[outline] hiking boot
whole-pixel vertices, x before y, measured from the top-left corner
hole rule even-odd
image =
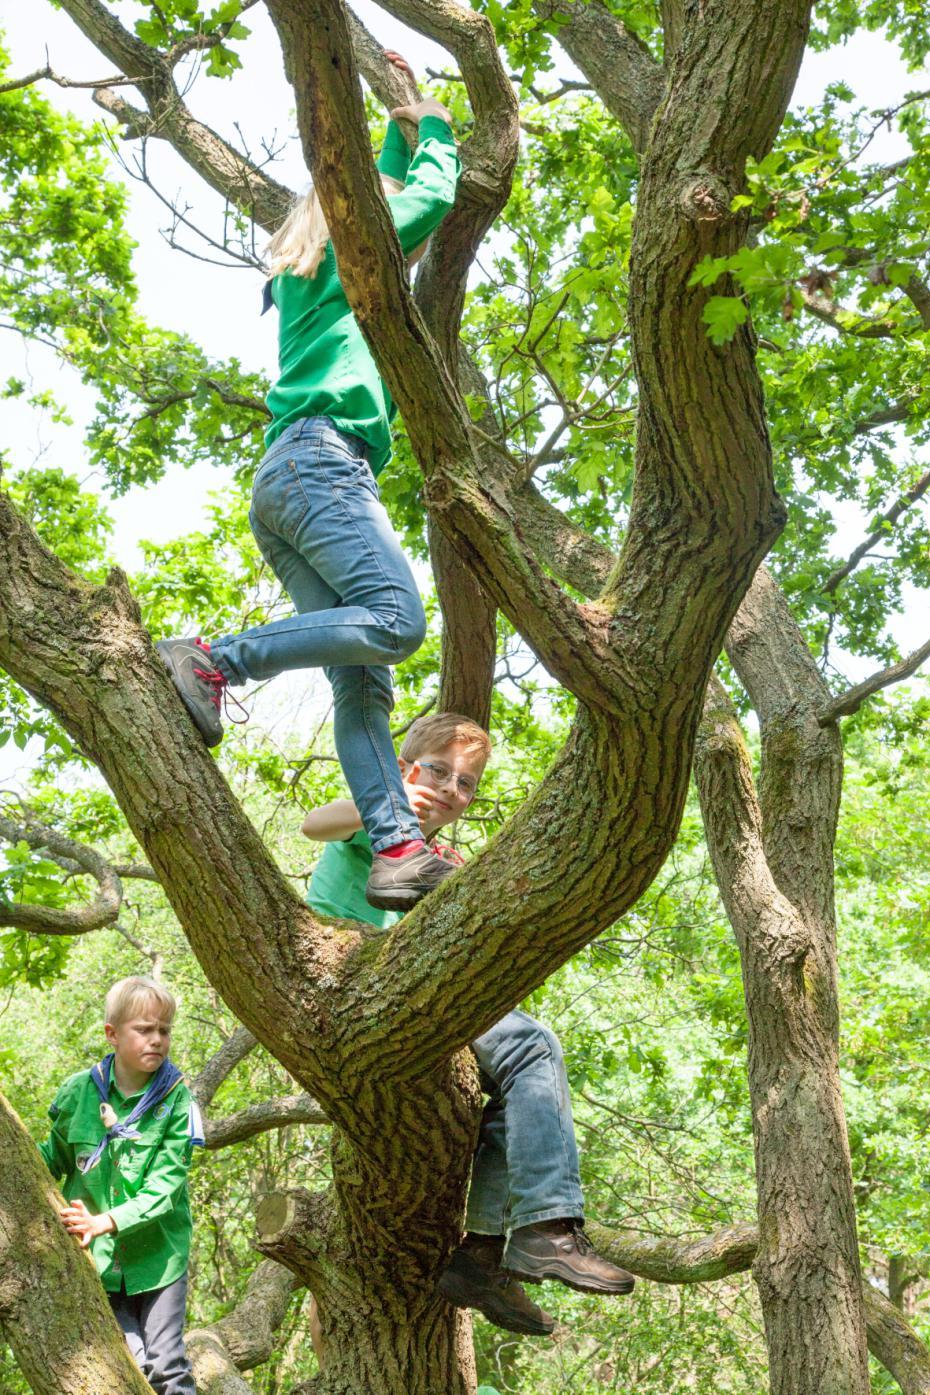
[[[600,1256],[584,1232],[581,1222],[570,1220],[554,1220],[519,1228],[512,1233],[502,1261],[504,1267],[522,1281],[536,1283],[545,1280],[555,1280],[581,1292],[606,1294],[626,1294],[632,1291],[635,1283],[634,1276]]]
[[[493,1325],[511,1332],[532,1335],[550,1335],[556,1323],[553,1318],[533,1302],[516,1279],[501,1268],[503,1237],[484,1236],[466,1237],[439,1278],[436,1290],[446,1301],[457,1307],[478,1309]]]
[[[453,864],[426,847],[399,858],[375,854],[365,893],[369,904],[380,909],[399,911],[409,910],[457,869]]]
[[[209,748],[219,744],[223,736],[223,728],[220,716],[223,695],[228,681],[211,659],[208,646],[198,638],[166,640],[156,644],[156,648],[197,728]]]

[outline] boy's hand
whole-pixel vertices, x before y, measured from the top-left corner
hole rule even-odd
[[[436,790],[432,787],[418,783],[420,772],[419,762],[414,761],[406,775],[403,782],[411,807],[422,825],[436,806]]]
[[[422,117],[427,115],[436,116],[451,125],[452,118],[447,109],[434,98],[429,97],[415,104],[402,106],[391,111],[390,115],[393,120],[405,119],[418,123]]]
[[[109,1212],[98,1215],[90,1214],[82,1200],[76,1199],[60,1211],[60,1215],[67,1230],[78,1239],[82,1248],[87,1248],[91,1241],[98,1236],[112,1232],[117,1228]]]

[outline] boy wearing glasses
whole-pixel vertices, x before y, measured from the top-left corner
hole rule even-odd
[[[439,1281],[439,1293],[456,1306],[476,1308],[497,1325],[511,1331],[543,1336],[552,1332],[555,1320],[531,1301],[518,1279],[534,1282],[552,1278],[584,1292],[618,1294],[632,1291],[633,1276],[599,1256],[583,1232],[583,1203],[567,1078],[560,1044],[554,1033],[517,1009],[470,1044],[479,1064],[482,1088],[488,1094],[474,1160],[466,1219],[467,1233]],[[473,801],[491,749],[487,732],[468,719],[452,712],[424,716],[412,725],[402,745],[398,762],[411,806],[418,816],[425,842],[452,861],[462,862],[457,852],[435,846],[435,832],[459,818]],[[371,846],[353,801],[342,798],[307,813],[301,832],[327,845],[310,881],[307,904],[324,915],[355,919],[386,929],[400,918],[399,912],[371,906],[364,893],[372,862]]]

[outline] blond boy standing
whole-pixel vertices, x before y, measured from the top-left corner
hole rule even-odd
[[[113,985],[105,999],[105,1035],[112,1050],[95,1067],[70,1076],[58,1091],[49,1112],[53,1129],[39,1149],[69,1204],[60,1212],[66,1228],[91,1254],[133,1356],[158,1395],[197,1395],[183,1340],[188,1262],[193,1228],[186,1184],[193,1146],[204,1144],[199,1111],[178,1070],[167,1055],[177,1005],[172,995],[154,980],[131,976]]]

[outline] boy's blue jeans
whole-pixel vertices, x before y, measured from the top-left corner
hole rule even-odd
[[[374,852],[421,835],[420,825],[407,800],[390,734],[389,717],[394,701],[389,667],[416,652],[425,637],[426,621],[416,582],[384,509],[360,439],[337,430],[327,417],[312,417],[295,422],[273,442],[254,479],[250,524],[261,552],[293,600],[296,615],[211,642],[211,657],[232,684],[269,678],[289,669],[323,667],[333,688],[335,744],[342,768]]]
[[[567,1077],[561,1047],[555,1034],[523,1012],[516,1009],[471,1044],[480,1068],[482,1087],[491,1096],[484,1110],[474,1162],[466,1216],[467,1231],[499,1236],[529,1224],[562,1218],[583,1219],[584,1210]]]

